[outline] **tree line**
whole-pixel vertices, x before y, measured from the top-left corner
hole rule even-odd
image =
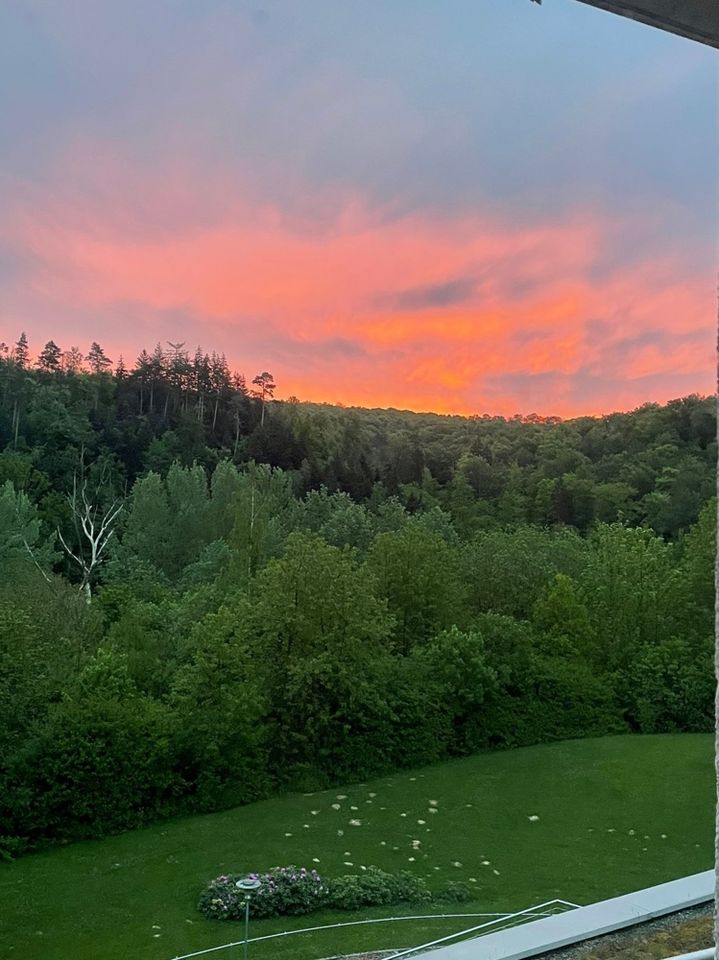
[[[270,400],[272,379],[253,396],[233,373],[215,408],[211,382],[204,394],[173,372],[170,350],[152,382],[139,364],[131,371],[44,370],[7,352],[0,364],[0,846],[9,856],[51,841],[96,836],[174,814],[218,809],[288,789],[310,789],[481,750],[605,733],[710,730],[713,722],[714,407],[697,397],[606,418],[547,423],[346,410]],[[274,463],[280,436],[296,444],[281,454],[292,463]]]

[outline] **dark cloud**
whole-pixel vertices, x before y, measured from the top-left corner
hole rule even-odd
[[[462,277],[439,283],[423,285],[391,293],[379,294],[374,301],[374,305],[379,309],[385,309],[403,311],[414,311],[442,307],[454,306],[470,301],[474,296],[476,292],[477,281],[472,277]]]

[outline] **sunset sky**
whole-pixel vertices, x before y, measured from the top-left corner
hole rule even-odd
[[[51,336],[64,348],[99,341],[111,357],[131,363],[142,348],[172,340],[221,352],[249,378],[262,369],[274,373],[280,397],[462,413],[597,414],[713,389],[717,216],[717,51],[566,0],[327,0],[2,0],[0,7],[0,340],[12,341],[25,329],[35,354]]]

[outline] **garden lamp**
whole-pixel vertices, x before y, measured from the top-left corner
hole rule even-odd
[[[260,880],[255,877],[249,876],[237,881],[235,885],[238,890],[244,893],[245,911],[245,929],[243,954],[244,960],[247,960],[249,924],[249,908],[252,892],[256,891],[261,885]]]

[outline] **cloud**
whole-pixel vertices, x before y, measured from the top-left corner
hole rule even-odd
[[[230,361],[251,375],[255,369],[272,369],[283,395],[350,404],[394,406],[450,412],[530,412],[567,414],[608,410],[616,403],[635,405],[646,399],[645,389],[659,390],[649,400],[674,396],[690,381],[696,390],[711,390],[713,278],[676,249],[660,251],[650,223],[580,207],[567,216],[527,225],[489,211],[453,216],[387,212],[352,191],[304,198],[325,212],[322,221],[306,220],[258,198],[237,178],[215,179],[204,207],[191,202],[202,186],[182,164],[149,176],[146,168],[108,162],[105,177],[82,196],[71,189],[48,198],[42,189],[28,190],[0,225],[0,247],[23,262],[20,272],[7,271],[1,325],[28,329],[35,339],[100,340],[109,352],[129,357],[158,340],[183,340],[226,352]],[[632,256],[615,258],[617,237],[632,237]]]
[[[473,296],[476,286],[476,279],[469,277],[462,277],[428,285],[423,285],[389,294],[378,294],[375,298],[376,305],[383,309],[414,312],[420,310],[436,307],[446,307],[468,302]]]

